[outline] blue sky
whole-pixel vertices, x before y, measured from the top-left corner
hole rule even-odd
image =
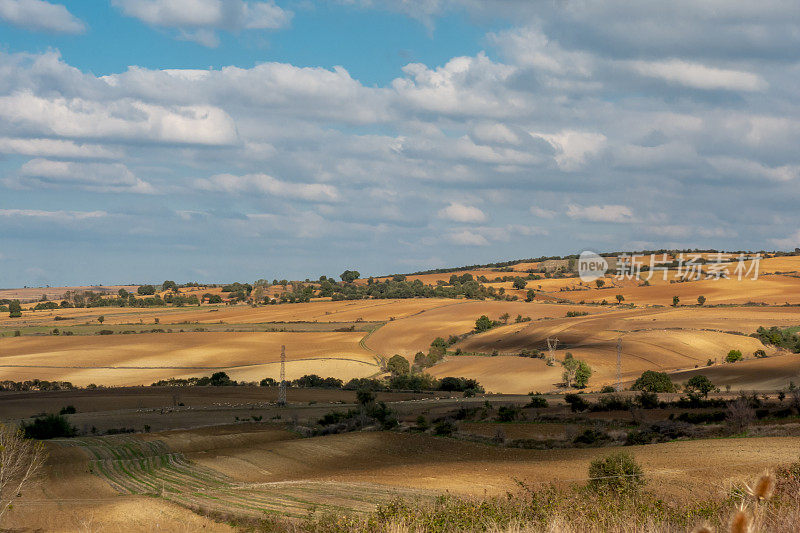
[[[661,2],[648,1],[412,0],[269,1],[243,0],[109,0],[85,1],[0,0],[0,286],[161,281],[217,281],[336,275],[347,267],[374,274],[582,251],[656,248],[785,249],[800,246],[797,184],[800,177],[800,107],[796,93],[800,75],[800,7],[795,2],[720,0]]]

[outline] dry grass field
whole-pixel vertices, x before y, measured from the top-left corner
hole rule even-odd
[[[157,380],[175,377],[199,377],[221,370],[238,380],[257,381],[266,377],[278,378],[281,345],[287,345],[287,378],[292,379],[311,373],[348,379],[373,375],[379,371],[374,354],[362,348],[359,343],[364,333],[334,332],[242,333],[188,332],[98,336],[61,336],[19,337],[3,339],[0,357],[0,377],[18,381],[33,378],[66,381],[82,386],[92,383],[113,386],[148,385]]]

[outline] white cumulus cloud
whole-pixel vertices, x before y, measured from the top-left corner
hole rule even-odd
[[[293,183],[280,180],[265,174],[252,174],[240,176],[229,174],[220,174],[215,176],[195,180],[195,186],[202,190],[219,191],[235,194],[253,193],[294,198],[311,201],[320,201],[325,202],[336,201],[340,198],[336,187],[326,184]]]
[[[486,221],[488,217],[486,215],[483,211],[476,207],[470,206],[455,202],[452,203],[438,212],[438,217],[462,223],[478,223]]]
[[[448,235],[448,240],[455,244],[469,246],[486,246],[490,244],[488,240],[482,235],[464,229],[463,231],[452,233]]]
[[[29,30],[59,33],[76,34],[83,33],[87,27],[82,21],[70,13],[63,5],[50,3],[43,0],[0,0],[0,20]]]
[[[220,43],[215,30],[238,31],[244,30],[277,29],[288,26],[292,18],[292,13],[281,8],[271,1],[217,0],[113,0],[113,4],[119,8],[125,15],[136,18],[151,26],[177,29],[179,38],[194,41],[206,46],[215,47]]]
[[[630,68],[641,75],[661,79],[668,82],[698,89],[718,89],[740,91],[760,91],[769,87],[766,81],[758,75],[745,71],[715,68],[698,63],[674,59],[663,61],[629,61]]]
[[[155,192],[151,185],[135,176],[123,163],[95,163],[60,161],[45,159],[34,159],[23,164],[20,170],[21,177],[17,183],[22,186],[34,186],[41,187],[70,185],[89,190],[100,192],[128,192],[149,194]]]
[[[567,215],[571,218],[597,222],[611,222],[618,223],[629,222],[633,220],[633,215],[632,211],[629,207],[622,205],[603,205],[581,206],[574,204],[567,205]]]

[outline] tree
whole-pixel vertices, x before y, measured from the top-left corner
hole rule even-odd
[[[347,283],[351,283],[360,278],[360,272],[353,270],[345,270],[340,276],[343,282]]]
[[[502,321],[506,324],[507,324],[510,317],[510,314],[506,312],[499,317],[501,321]]]
[[[579,364],[578,360],[571,358],[566,358],[562,364],[564,370],[562,374],[562,378],[564,382],[566,387],[571,387],[575,379]]]
[[[733,363],[739,361],[743,359],[743,353],[739,350],[732,349],[727,353],[725,360],[729,363]]]
[[[137,294],[142,295],[151,295],[155,294],[155,287],[152,285],[142,285],[137,288]]]
[[[514,279],[512,286],[516,289],[521,290],[525,289],[526,285],[527,285],[527,281],[520,277],[518,277]]]
[[[105,319],[104,315],[100,315],[97,319],[97,321],[101,324],[103,323]]]
[[[634,383],[631,387],[632,390],[638,390],[656,393],[671,393],[676,391],[676,386],[671,380],[668,374],[649,370],[642,373],[642,374]]]
[[[393,374],[397,375],[404,374],[408,374],[410,371],[410,365],[407,359],[397,354],[390,358],[386,365],[387,370]]]
[[[14,427],[0,424],[0,494],[2,498],[0,502],[0,520],[10,508],[15,496],[21,494],[28,485],[40,472],[46,459],[46,452],[42,443],[26,439],[22,431]]]
[[[120,288],[118,291],[118,294],[119,298],[126,299],[127,299],[129,294],[124,288]]]
[[[210,377],[209,385],[213,386],[222,386],[233,385],[235,384],[225,372],[220,371],[212,374]]]
[[[167,290],[171,290],[174,292],[179,292],[179,290],[178,286],[176,282],[167,280],[163,282],[162,286],[162,290],[166,291]]]
[[[529,302],[533,301],[535,299],[536,295],[535,291],[533,289],[529,289],[527,292],[526,297],[526,301]]]
[[[623,452],[616,452],[604,458],[595,459],[591,464],[589,470],[589,486],[601,493],[607,490],[618,493],[630,493],[635,492],[646,483],[642,468],[635,460],[631,454]]]
[[[493,321],[486,316],[487,315],[483,315],[478,319],[476,320],[475,327],[475,331],[479,333],[487,331],[493,327],[494,325]]]
[[[685,387],[687,391],[699,393],[706,399],[708,395],[715,388],[714,384],[705,375],[698,374],[689,379],[686,384]]]
[[[697,301],[698,301],[698,305],[702,306],[706,303],[706,299],[705,297],[701,295],[702,296],[698,296]]]
[[[617,294],[616,297],[618,304],[621,304],[625,299],[623,295],[619,294]]]
[[[579,365],[575,375],[575,386],[578,388],[585,388],[588,384],[588,382],[592,374],[592,368],[585,362],[581,360],[578,361]]]
[[[562,377],[567,387],[585,388],[592,374],[592,371],[589,365],[584,361],[576,359],[573,357],[567,357],[563,362],[564,372],[562,373]]]
[[[605,281],[602,279],[596,279],[595,282],[596,286],[598,289],[603,287],[605,285]]]
[[[18,318],[22,316],[22,311],[21,306],[19,300],[14,300],[9,303],[9,318]]]
[[[672,300],[673,303],[671,304],[675,307],[677,307],[680,301],[680,300],[679,296],[675,295]]]

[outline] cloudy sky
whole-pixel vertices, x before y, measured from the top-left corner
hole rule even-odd
[[[795,0],[683,0],[665,1],[581,0],[105,0],[87,1],[0,0],[0,286],[161,281],[216,281],[337,275],[347,267],[374,274],[555,254],[668,247],[736,249],[784,249],[800,246],[800,97],[800,4]]]

